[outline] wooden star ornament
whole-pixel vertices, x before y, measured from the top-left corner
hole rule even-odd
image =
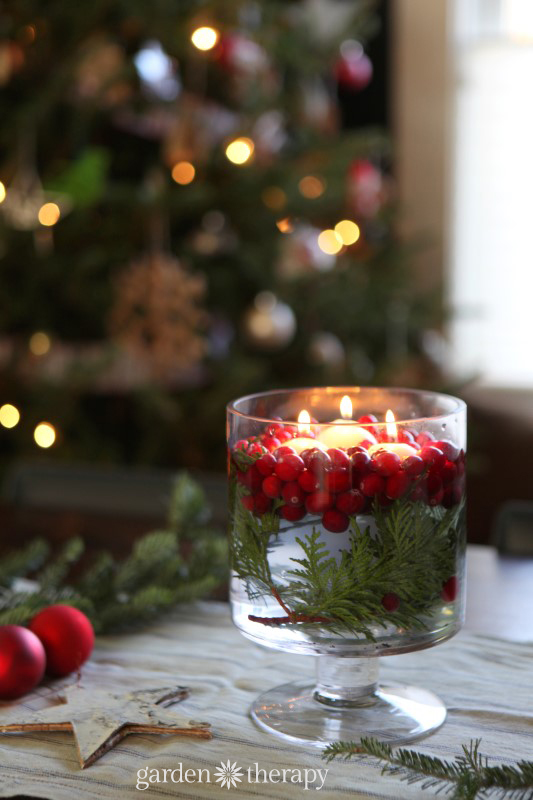
[[[191,721],[183,714],[165,708],[169,705],[183,699],[189,695],[187,687],[177,687],[135,691],[121,694],[80,687],[69,687],[61,698],[60,705],[30,713],[20,722],[5,724],[0,721],[0,733],[32,731],[72,731],[76,742],[81,769],[88,767],[112,748],[127,735],[133,733],[156,734],[174,734],[207,739],[213,738],[208,723]]]

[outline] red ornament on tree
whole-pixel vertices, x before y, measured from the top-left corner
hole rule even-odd
[[[373,72],[372,63],[365,53],[361,44],[354,41],[344,42],[341,48],[341,55],[335,65],[335,77],[340,86],[349,90],[355,91],[359,91],[367,87],[372,78]]]
[[[44,647],[46,654],[46,670],[49,674],[59,677],[64,676],[78,669],[87,659],[92,651],[94,642],[94,632],[91,623],[84,613],[75,608],[64,605],[53,605],[43,610],[33,618],[29,626],[30,630],[38,636]]]
[[[27,629],[16,625],[5,625],[0,628],[0,699],[17,699],[35,687],[41,680],[45,671],[46,659],[45,651],[42,644],[36,635]]]

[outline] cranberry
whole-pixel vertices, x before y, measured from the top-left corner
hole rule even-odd
[[[400,429],[398,433],[398,441],[402,443],[413,445],[415,444],[415,436],[409,430],[405,429]]]
[[[364,424],[373,424],[378,422],[378,420],[376,416],[372,414],[368,414],[370,415],[364,415],[358,418],[358,422]]]
[[[376,440],[365,439],[365,440],[360,441],[359,445],[365,449],[367,450],[371,447],[376,444]]]
[[[262,490],[265,495],[270,498],[277,498],[280,494],[282,485],[280,479],[275,475],[271,475],[263,480],[262,485]]]
[[[265,434],[270,437],[277,437],[279,433],[283,431],[284,427],[282,423],[275,422],[267,425],[265,429]]]
[[[452,576],[445,581],[442,586],[441,595],[442,599],[446,602],[454,602],[457,597],[459,586],[458,580],[456,576]]]
[[[427,431],[423,431],[416,436],[416,441],[419,446],[422,447],[426,444],[435,440],[434,436],[431,432]]]
[[[320,482],[315,474],[305,468],[304,471],[299,474],[298,478],[298,482],[302,488],[305,492],[310,493],[315,491],[319,489]]]
[[[337,495],[336,500],[336,508],[347,514],[356,514],[362,511],[366,504],[366,498],[357,490],[353,489],[353,490],[344,492]]]
[[[391,441],[392,441],[392,437],[389,436],[386,431],[383,431],[379,432],[376,438],[379,443],[387,443]]]
[[[334,533],[340,533],[346,531],[349,525],[349,517],[341,511],[335,510],[328,510],[323,514],[322,521],[322,525],[327,530]]]
[[[378,501],[379,505],[383,507],[387,507],[391,505],[394,501],[394,500],[388,497],[385,493],[386,492],[382,492],[377,495],[375,499]]]
[[[441,467],[445,462],[445,457],[442,451],[438,448],[431,444],[425,444],[419,452],[420,457],[430,466]]]
[[[283,443],[288,441],[294,438],[293,432],[291,431],[292,430],[284,429],[277,434],[277,438]]]
[[[291,522],[295,522],[301,520],[305,516],[306,512],[304,508],[300,506],[300,507],[284,505],[279,508],[279,512],[282,517],[286,520]]]
[[[450,461],[454,461],[459,457],[460,449],[452,441],[448,440],[441,440],[433,442],[433,445],[442,451],[447,459]]]
[[[279,456],[275,469],[275,472],[278,477],[285,481],[295,481],[297,478],[299,473],[304,470],[304,462],[299,456],[294,453],[290,453]]]
[[[406,493],[410,486],[410,481],[408,476],[404,471],[400,471],[395,474],[387,478],[385,490],[386,496],[390,499],[396,499],[403,496]]]
[[[325,474],[325,486],[326,490],[334,493],[348,490],[351,486],[351,477],[349,471],[343,468],[337,468]]]
[[[400,457],[395,452],[381,451],[383,452],[378,451],[373,459],[373,469],[380,475],[386,477],[393,475],[400,469],[401,461]]]
[[[253,511],[255,506],[254,499],[251,495],[246,495],[239,498],[241,499],[241,503],[244,508],[249,511]]]
[[[262,492],[259,492],[254,495],[254,509],[255,513],[260,515],[269,511],[271,507],[271,499]]]
[[[333,499],[332,495],[324,491],[317,491],[307,496],[305,505],[308,512],[311,513],[322,513],[333,507]]]
[[[276,456],[279,460],[280,456],[287,455],[296,455],[296,451],[291,447],[286,445],[282,445],[284,446],[279,447],[276,452]]]
[[[402,463],[402,468],[408,475],[412,477],[416,477],[420,475],[425,471],[426,465],[424,461],[420,456],[416,455],[412,455],[407,457]]]
[[[318,476],[322,473],[331,469],[331,460],[328,454],[316,448],[311,453],[308,457],[306,467],[312,472]]]
[[[258,470],[263,476],[267,476],[271,475],[274,471],[277,462],[274,456],[270,453],[266,453],[255,462],[255,465]]]
[[[385,486],[385,482],[383,478],[375,473],[370,473],[361,480],[359,488],[362,493],[370,497],[372,497],[382,492]]]
[[[282,492],[282,496],[285,503],[290,506],[299,506],[303,505],[305,498],[305,494],[300,484],[296,481],[292,481],[284,485]]]
[[[247,451],[248,455],[261,455],[267,452],[267,448],[258,442],[255,442],[250,444]]]
[[[387,592],[381,599],[381,603],[387,612],[392,612],[397,611],[400,605],[400,598],[393,592]]]
[[[442,481],[438,473],[432,470],[428,474],[426,480],[426,487],[428,495],[431,496],[437,495],[442,489]]]
[[[332,448],[327,450],[327,453],[331,460],[331,462],[334,468],[347,468],[350,464],[350,459],[346,452],[338,448]]]
[[[265,436],[262,441],[264,446],[268,451],[272,451],[280,448],[281,443],[279,439],[275,437]]]
[[[457,468],[455,464],[451,461],[447,460],[442,467],[440,471],[441,478],[444,485],[448,485],[454,481],[457,475]]]
[[[250,443],[248,439],[240,439],[242,440],[237,441],[233,448],[234,451],[246,452]]]
[[[260,472],[259,472],[254,464],[250,466],[246,472],[239,470],[237,472],[237,480],[243,485],[253,491],[257,490],[260,488],[263,478]]]
[[[365,450],[356,452],[351,455],[351,462],[353,470],[358,470],[362,471],[366,470],[369,466],[371,459],[370,455]]]

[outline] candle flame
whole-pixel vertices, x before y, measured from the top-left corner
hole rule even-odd
[[[389,409],[386,413],[385,417],[386,423],[386,429],[387,435],[391,438],[395,440],[397,439],[397,427],[395,423],[395,417],[393,412]]]
[[[349,396],[346,395],[342,397],[340,404],[340,412],[342,418],[348,420],[352,419],[353,409],[351,400]]]
[[[304,409],[299,413],[298,418],[298,431],[299,435],[308,434],[311,432],[310,426],[311,420],[310,414]]]

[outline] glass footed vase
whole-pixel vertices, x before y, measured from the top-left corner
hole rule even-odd
[[[337,740],[355,741],[370,735],[392,744],[407,743],[437,729],[447,717],[444,703],[426,687],[378,683],[379,657],[416,651],[444,642],[459,630],[464,618],[465,536],[464,507],[466,407],[461,400],[445,395],[414,390],[355,387],[331,387],[268,392],[241,398],[227,405],[230,541],[232,576],[230,597],[234,624],[244,635],[259,644],[282,651],[316,656],[316,680],[297,680],[263,692],[252,705],[251,716],[260,727],[290,742],[324,747]]]

